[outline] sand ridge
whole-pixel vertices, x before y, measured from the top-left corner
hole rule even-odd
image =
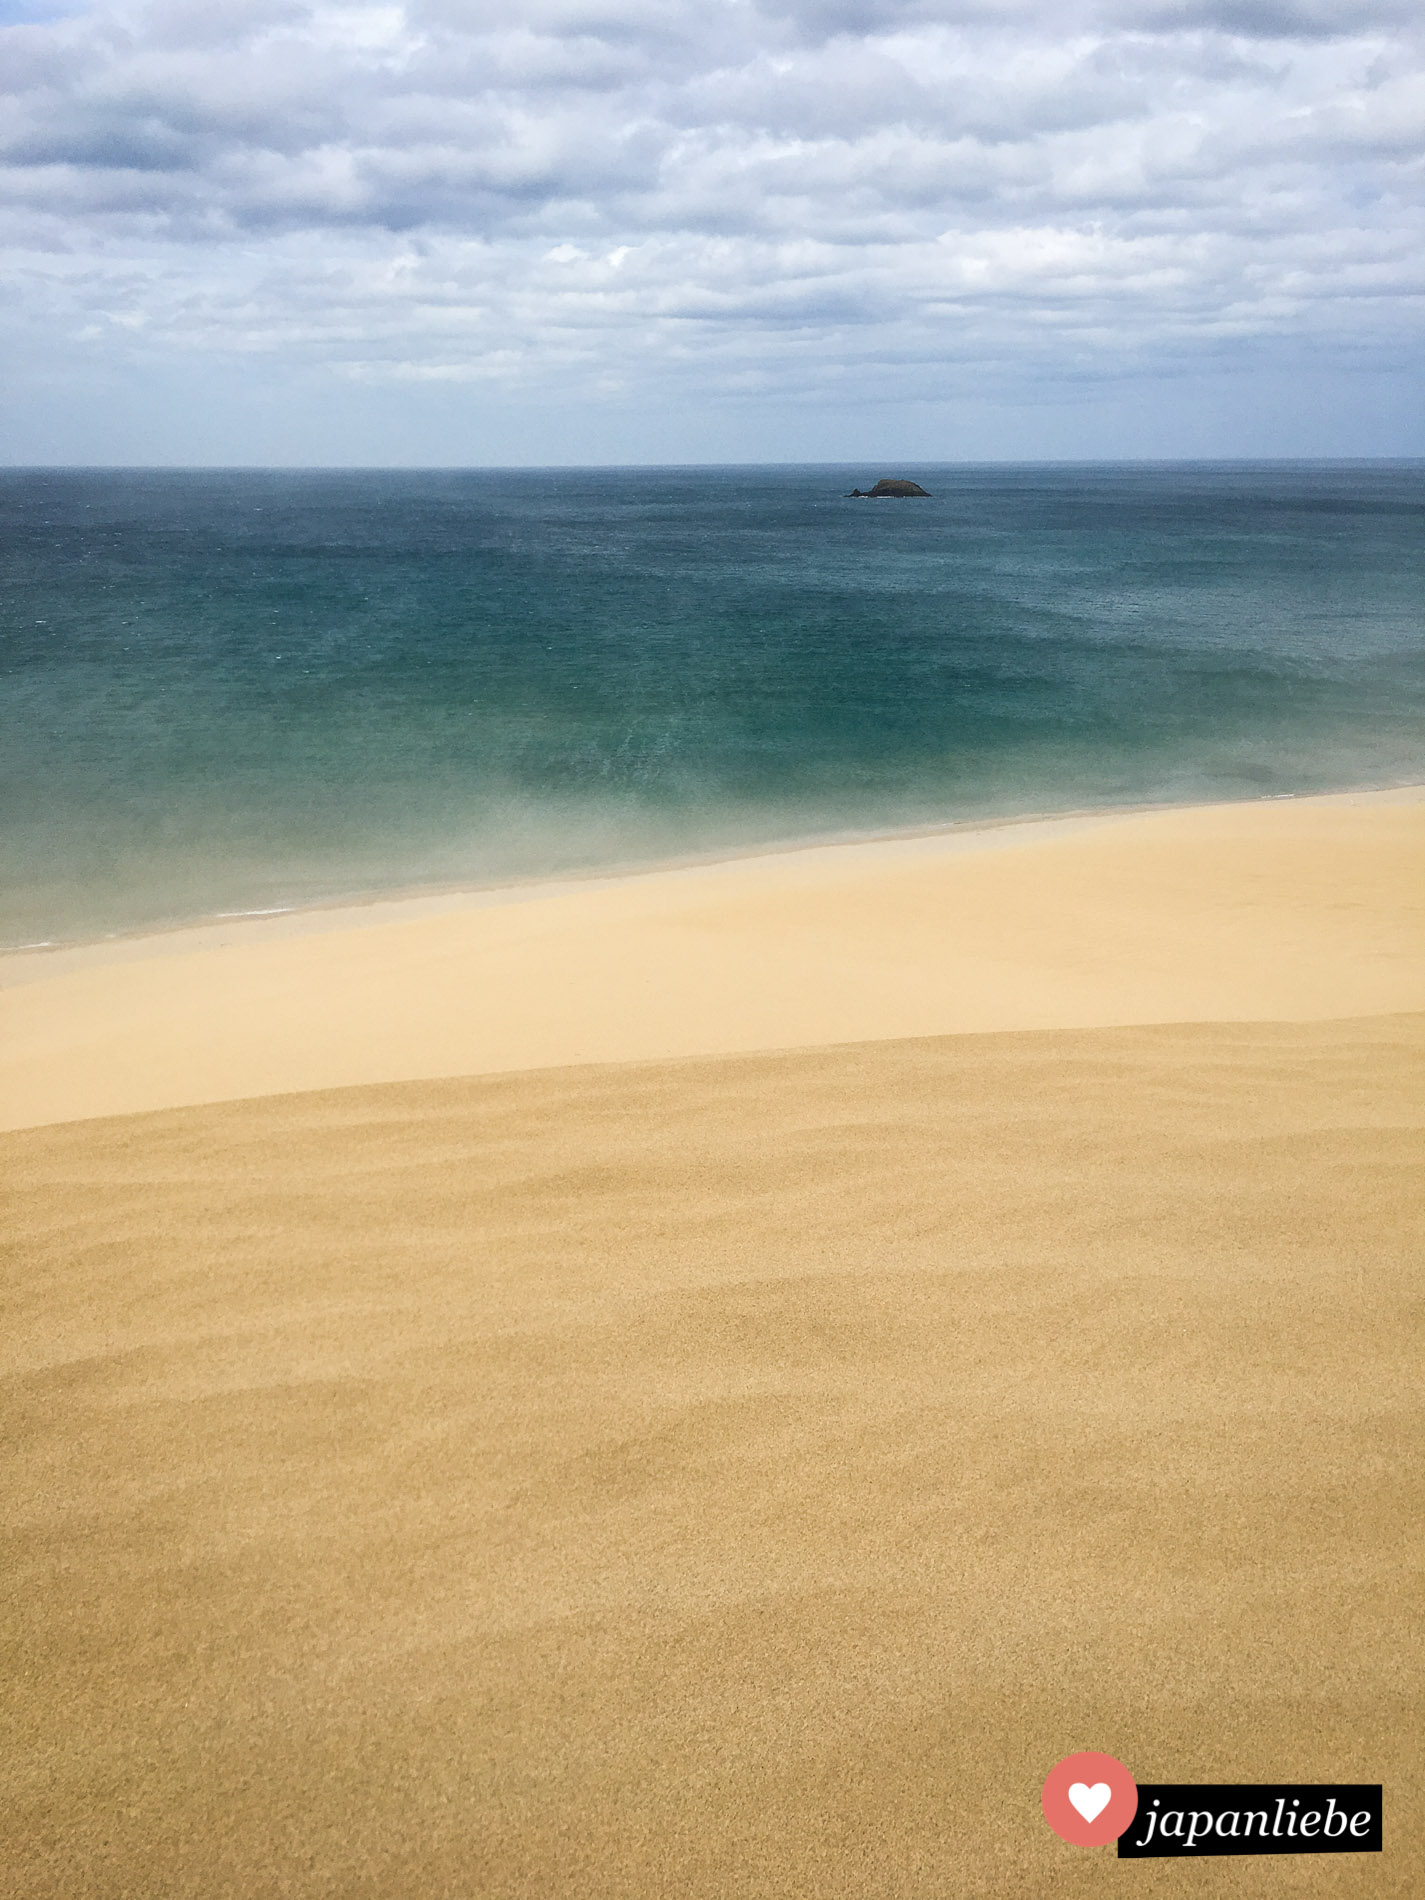
[[[608,881],[239,923],[92,949],[0,957],[0,1128],[360,1083],[965,1032],[1177,1021],[1308,1020],[1425,1008],[1425,797],[1417,790],[1119,814],[869,844],[822,847]]]

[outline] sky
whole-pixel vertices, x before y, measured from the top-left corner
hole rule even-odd
[[[351,5],[292,0],[156,0],[88,6],[0,0],[0,458],[9,464],[426,465],[981,460],[1425,455],[1425,7],[1417,0],[446,0]]]

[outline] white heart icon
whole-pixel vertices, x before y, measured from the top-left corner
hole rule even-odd
[[[1081,1782],[1075,1782],[1068,1790],[1068,1800],[1086,1822],[1092,1823],[1108,1804],[1113,1796],[1110,1785],[1103,1782],[1096,1783],[1091,1787]]]

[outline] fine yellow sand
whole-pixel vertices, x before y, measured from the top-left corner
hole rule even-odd
[[[1421,1524],[1418,1159],[1425,1019],[1212,1026],[984,1036],[353,1090],[29,1131],[0,1139],[13,1267],[6,1302],[7,1893],[51,1900],[337,1895],[386,1900],[832,1900],[1127,1894],[1413,1896],[1425,1891],[1419,1615],[1410,1593]],[[1085,1746],[1118,1754],[1142,1779],[1384,1781],[1387,1853],[1370,1857],[1137,1864],[1058,1844],[1037,1814],[1039,1783],[1056,1758]]]
[[[995,1029],[1084,1027],[1167,1021],[1304,1020],[1425,1008],[1425,797],[1417,790],[1076,819],[957,835],[808,850],[585,885],[222,925],[117,945],[0,957],[0,1128],[348,1084]]]
[[[10,962],[4,1079],[16,1128],[0,1137],[5,1272],[0,1337],[6,1744],[0,1755],[0,1892],[44,1900],[972,1900],[1048,1895],[1414,1896],[1425,1890],[1418,1564],[1421,1514],[1420,1229],[1425,1000],[1418,911],[1422,805],[1406,796],[1223,808],[759,860],[493,904],[436,904]],[[1384,1781],[1384,1855],[1138,1863],[1058,1843],[1037,1811],[1047,1768],[1083,1747],[1115,1753],[1143,1780]],[[524,1071],[373,1083],[383,1063],[442,1064]],[[314,1074],[366,1086],[281,1094]],[[217,1088],[256,1098],[177,1107]]]

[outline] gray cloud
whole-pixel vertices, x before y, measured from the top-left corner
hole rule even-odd
[[[276,360],[355,385],[439,383],[550,393],[660,388],[669,400],[773,390],[832,398],[850,379],[904,402],[967,378],[1121,373],[1125,364],[1166,368],[1255,337],[1395,360],[1420,325],[1425,68],[1418,10],[1385,0],[1187,0],[1137,4],[796,0],[670,6],[658,0],[528,0],[517,12],[451,0],[349,5],[290,0],[158,0],[25,21],[0,31],[0,232],[10,290],[3,320],[20,359],[34,340],[120,365],[161,354]]]

